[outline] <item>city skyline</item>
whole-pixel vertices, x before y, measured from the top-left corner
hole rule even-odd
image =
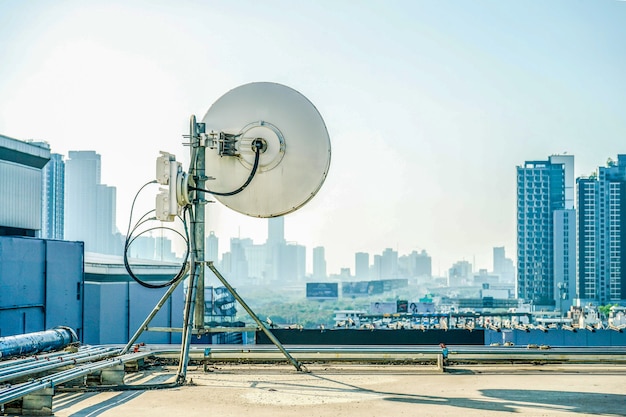
[[[611,261],[605,264],[603,255],[594,261],[602,266],[622,263],[621,238],[619,233],[621,189],[626,155],[618,154],[616,161],[609,157],[605,167],[601,166],[591,175],[574,179],[574,155],[552,155],[546,160],[535,159],[517,167],[518,221],[518,267],[517,292],[519,297],[535,304],[549,307],[557,300],[560,307],[568,307],[582,293],[581,299],[604,299],[606,282],[610,282],[612,298],[623,291],[618,267],[611,266],[610,279],[600,278],[596,283],[588,284],[595,275],[596,266],[588,255],[593,250],[595,238],[588,234],[586,229],[599,230],[599,237],[604,240],[604,228],[610,229],[611,243],[609,249]],[[307,257],[307,247],[285,239],[285,216],[267,218],[267,233],[265,243],[260,244],[247,237],[230,238],[229,249],[218,250],[219,237],[211,230],[206,237],[207,258],[220,263],[227,273],[256,282],[270,282],[281,278],[298,281],[310,278],[327,279],[359,278],[366,259],[367,275],[379,277],[417,277],[412,267],[398,268],[398,252],[388,247],[380,254],[373,254],[373,263],[369,263],[369,253],[354,252],[354,264],[340,268],[339,273],[326,272],[325,248],[321,246],[311,248]],[[114,203],[115,188],[100,184],[101,156],[93,151],[70,151],[70,158],[66,161],[58,154],[51,153],[49,162],[43,170],[42,228],[40,234],[49,239],[46,229],[63,225],[66,210],[80,204],[82,224],[70,221],[64,225],[71,230],[81,230],[84,238],[74,236],[68,240],[84,240],[87,251],[115,254],[114,240],[123,236],[114,230],[115,207],[103,211],[103,207]],[[446,273],[432,274],[431,258],[423,248],[421,254],[428,257],[428,277],[445,277],[462,281],[472,273],[493,272],[500,276],[503,259],[513,264],[511,259],[504,256],[505,247],[493,247],[493,269],[481,268],[465,260],[457,260]],[[612,190],[610,217],[608,213],[601,213],[599,219],[612,218],[610,225],[594,224],[597,207],[604,207],[598,202],[588,204],[589,196],[594,196],[593,188],[581,186],[586,194],[575,197],[574,182],[589,185],[597,184],[597,178],[610,178]],[[151,234],[142,237],[131,248],[132,256],[174,261],[173,242],[163,236],[154,238]],[[576,247],[576,221],[578,204],[586,204],[577,217],[586,223],[580,225],[585,234],[579,237],[580,247],[587,246],[579,262],[580,268],[586,270],[578,281],[576,271],[577,254]],[[98,202],[98,210],[84,208],[83,200]],[[108,189],[105,200],[96,198],[92,195]],[[50,218],[49,207],[57,207],[54,221]],[[323,278],[315,268],[323,261]],[[400,257],[407,259],[418,253],[414,250]],[[64,182],[67,163],[72,174]],[[49,150],[49,143],[31,143]],[[601,200],[608,193],[602,185]],[[92,213],[102,220],[95,222],[94,217],[85,213]],[[64,188],[74,191],[64,196]],[[458,268],[468,270],[458,275]],[[91,223],[96,224],[93,228],[86,227]],[[393,254],[395,261],[391,260],[388,254]],[[601,289],[597,296],[589,296]],[[156,246],[157,239],[163,242]]]
[[[100,179],[102,166],[101,157],[96,151],[69,151],[69,158],[65,160],[61,154],[51,153],[50,160],[43,169],[42,228],[39,234],[46,239],[63,239],[66,233],[69,240],[85,241],[85,252],[120,255],[122,234],[114,229],[115,210],[104,210],[113,204],[116,187],[102,184]],[[381,263],[381,259],[388,258],[388,254],[393,253],[396,258],[420,256],[428,258],[427,274],[423,266],[414,265],[408,268],[409,276],[432,276],[431,258],[423,248],[419,254],[413,249],[411,253],[401,254],[386,247],[381,254],[372,253],[373,263],[369,262],[369,253],[354,252],[354,264],[343,267],[338,271],[327,273],[326,269],[325,250],[323,246],[313,247],[306,256],[307,247],[301,245],[306,260],[296,282],[307,276],[324,280],[332,276],[344,276],[347,269],[350,277],[365,279],[372,273],[388,277],[397,276],[397,269],[392,275],[390,260]],[[285,241],[285,216],[267,218],[267,233],[265,241],[260,244],[245,236],[230,239],[228,248],[219,249],[219,238],[214,231],[208,231],[206,238],[206,259],[222,263],[233,258],[233,252],[249,252],[248,247],[252,247],[253,258],[264,252],[263,246],[300,246],[296,242]],[[149,259],[174,261],[173,242],[167,237],[153,231],[143,235],[135,237],[136,241],[130,246],[129,256]],[[248,267],[260,261],[248,259],[244,275],[248,275]],[[272,275],[283,275],[286,271],[273,270]],[[49,149],[49,143],[33,143]],[[373,268],[381,268],[386,271],[369,271]],[[235,272],[229,265],[225,272]],[[263,270],[264,266],[257,266],[252,269]],[[70,220],[65,224],[66,212]],[[94,207],[87,202],[97,203]],[[503,258],[505,248],[501,248]],[[70,190],[69,194],[64,193],[66,189]],[[494,254],[494,272],[496,270]],[[71,174],[66,177],[66,170]],[[64,234],[64,224],[67,228]],[[270,265],[276,262],[268,261]]]
[[[117,187],[117,227],[124,233],[132,199],[139,188],[154,177],[154,162],[160,150],[176,153],[181,161],[189,158],[182,144],[190,113],[200,117],[220,96],[239,85],[255,81],[279,82],[300,91],[318,108],[327,125],[332,144],[332,162],[326,182],[309,204],[285,218],[286,239],[311,247],[324,246],[329,273],[351,265],[354,252],[380,253],[389,246],[400,253],[426,249],[433,259],[433,272],[440,274],[459,259],[489,270],[492,248],[504,246],[511,255],[515,249],[515,167],[534,158],[566,153],[576,155],[576,177],[587,175],[622,150],[615,148],[626,135],[626,57],[622,51],[626,38],[626,3],[617,1],[530,3],[400,1],[396,3],[319,1],[291,7],[290,2],[272,1],[269,5],[246,1],[157,3],[147,2],[21,2],[9,0],[0,4],[0,15],[11,17],[0,28],[0,51],[8,64],[0,68],[0,133],[15,138],[49,142],[52,152],[67,156],[70,150],[94,150],[103,156],[102,183]],[[213,230],[224,239],[244,235],[261,242],[266,222],[236,214],[217,203],[209,205],[207,230]],[[151,195],[142,209],[153,205]]]
[[[552,155],[546,160],[534,159],[517,168],[517,234],[518,238],[516,298],[539,309],[558,307],[559,311],[588,303],[623,302],[626,291],[621,272],[625,261],[626,235],[621,233],[626,217],[623,202],[626,195],[626,154],[618,154],[616,160],[611,158],[591,176],[574,179],[575,155]],[[25,203],[22,211],[5,204],[4,234],[21,233],[25,236],[34,236],[45,231],[44,223],[55,229],[59,223],[65,223],[66,232],[78,229],[84,238],[76,237],[88,252],[112,253],[106,239],[120,234],[114,230],[115,209],[114,202],[115,188],[101,185],[101,156],[93,151],[71,151],[67,163],[50,151],[49,144],[41,142],[23,142],[2,135],[3,156],[14,159],[3,164],[5,193],[10,197],[16,192],[16,184],[27,175],[34,181],[29,188],[38,196],[39,204]],[[324,247],[313,247],[313,276],[307,274],[305,246],[287,242],[285,238],[285,217],[268,218],[266,244],[258,245],[248,238],[231,238],[229,251],[223,254],[220,268],[240,283],[267,284],[281,282],[300,282],[310,279],[350,280],[364,276],[370,279],[409,278],[432,278],[432,259],[424,250],[401,256],[391,248],[373,256],[373,263],[369,264],[369,253],[357,252],[354,256],[354,276],[350,267],[341,269],[339,274],[319,274],[315,270],[325,269]],[[505,247],[493,247],[493,275],[486,269],[478,268],[478,276],[469,261],[457,261],[450,267],[444,286],[459,288],[474,284],[511,283],[513,262],[505,257]],[[172,243],[163,239],[158,243],[134,227],[132,236],[125,237],[127,242],[139,237],[144,241],[140,252],[148,253],[147,259],[156,259],[158,245],[163,261],[165,252],[171,253]],[[207,258],[218,260],[218,237],[211,230],[206,238]],[[67,206],[54,216],[54,222],[49,222],[47,208],[57,206],[60,199]],[[64,221],[70,206],[75,214]],[[83,201],[96,202],[95,206],[85,205]],[[27,220],[23,213],[36,214]],[[51,174],[47,162],[58,174]],[[69,172],[64,182],[61,172]],[[577,275],[577,261],[581,271]],[[145,233],[155,229],[149,226]]]

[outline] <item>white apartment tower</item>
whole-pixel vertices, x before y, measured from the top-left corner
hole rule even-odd
[[[115,239],[116,230],[115,226],[116,214],[116,188],[101,184],[101,157],[94,151],[70,151],[65,166],[65,213],[64,236],[66,240],[85,241],[85,251],[106,254],[121,254],[121,246]]]

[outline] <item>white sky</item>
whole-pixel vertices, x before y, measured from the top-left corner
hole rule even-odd
[[[434,273],[444,273],[454,261],[464,259],[491,270],[492,247],[505,246],[509,257],[515,259],[515,168],[526,160],[545,159],[551,154],[567,152],[576,156],[576,175],[585,175],[626,149],[626,2],[609,0],[495,1],[329,1],[34,1],[0,0],[0,134],[20,139],[46,140],[54,152],[66,155],[69,150],[94,150],[102,155],[102,182],[117,187],[119,229],[125,233],[131,201],[140,186],[154,178],[155,159],[163,149],[187,158],[182,142],[191,113],[201,118],[213,102],[232,88],[257,80],[283,83],[301,92],[319,109],[329,130],[333,151],[330,173],[318,195],[303,208],[285,218],[286,238],[309,247],[325,245],[329,273],[354,265],[354,252],[380,253],[389,246],[403,254],[424,248],[433,258]],[[209,206],[207,230],[215,230],[223,253],[231,236],[251,237],[258,243],[265,241],[267,220],[247,218],[217,204]],[[154,193],[141,194],[149,207]]]

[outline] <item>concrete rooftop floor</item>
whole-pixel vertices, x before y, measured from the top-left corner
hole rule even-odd
[[[497,416],[508,415],[539,416],[626,416],[626,365],[527,365],[453,366],[442,374],[431,367],[404,365],[307,364],[309,373],[299,372],[289,365],[257,365],[225,364],[210,366],[207,373],[200,367],[191,367],[188,373],[188,384],[177,388],[145,391],[65,392],[54,395],[53,412],[57,417],[136,416],[162,417],[179,416],[257,416],[261,417],[300,416],[322,417],[411,416]],[[126,382],[130,384],[172,381],[175,367],[162,367],[127,375]]]

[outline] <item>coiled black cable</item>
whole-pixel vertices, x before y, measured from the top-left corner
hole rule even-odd
[[[142,186],[134,197],[130,212],[128,229],[125,241],[123,255],[125,268],[130,277],[136,282],[142,286],[147,288],[156,289],[168,287],[180,280],[185,275],[187,262],[189,257],[190,249],[189,233],[185,217],[187,208],[184,209],[182,217],[178,216],[184,226],[185,235],[172,228],[164,226],[158,226],[146,229],[139,234],[135,235],[136,230],[144,224],[150,221],[157,221],[156,217],[146,217],[156,210],[151,210],[142,216],[131,230],[132,217],[136,200],[140,192],[148,185],[156,183],[156,181],[150,181]],[[180,269],[174,277],[165,283],[153,284],[142,280],[133,272],[128,259],[128,254],[130,246],[138,237],[149,231],[163,229],[172,231],[182,237],[186,244],[186,252]]]

